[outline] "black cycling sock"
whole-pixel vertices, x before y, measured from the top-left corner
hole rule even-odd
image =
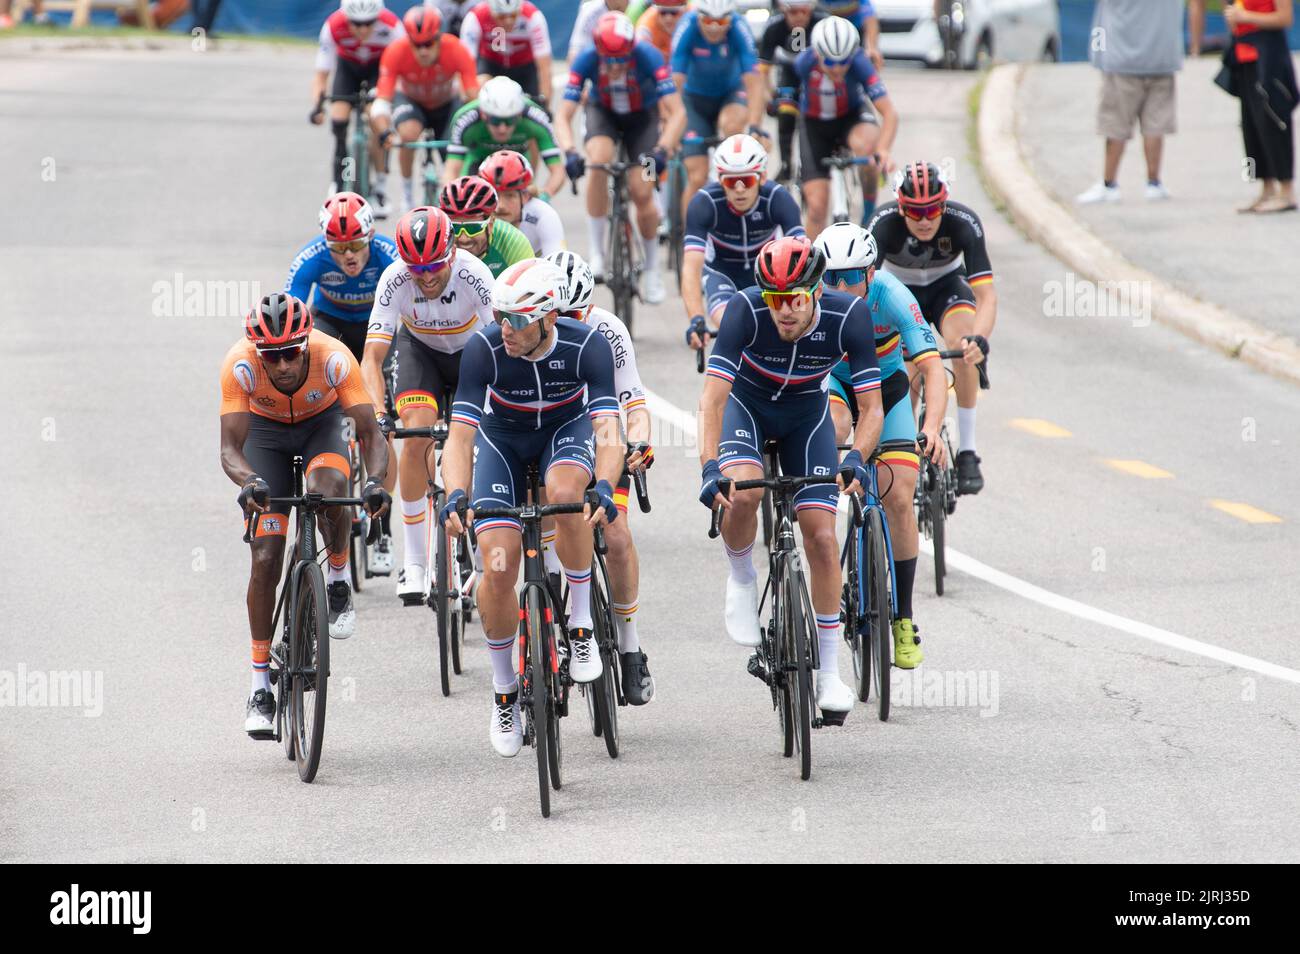
[[[898,618],[912,618],[912,594],[916,571],[917,557],[906,560],[896,560],[895,565],[895,581]]]
[[[348,120],[331,120],[331,126],[335,141],[335,148],[333,162],[334,180],[339,190],[344,190],[343,173],[344,162],[347,155],[347,142]]]
[[[778,114],[778,136],[780,156],[783,165],[789,165],[792,158],[792,146],[794,133],[797,125],[797,116],[783,112]]]
[[[380,519],[381,527],[381,531],[383,535],[391,537],[392,534],[390,521],[391,519],[391,507]]]

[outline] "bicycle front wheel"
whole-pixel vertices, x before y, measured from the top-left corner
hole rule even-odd
[[[450,680],[449,653],[451,638],[451,611],[449,595],[448,551],[449,547],[447,534],[438,524],[436,520],[430,520],[434,540],[435,554],[435,569],[430,587],[430,603],[436,618],[436,632],[438,647],[438,662],[441,694],[445,697],[450,695]],[[431,514],[439,514],[443,505],[443,491],[437,490],[432,501]]]
[[[527,590],[525,619],[521,622],[525,629],[523,670],[526,682],[521,688],[521,698],[525,701],[529,740],[534,747],[537,764],[540,806],[542,817],[550,817],[550,770],[548,752],[548,703],[550,680],[548,652],[549,628],[545,621],[544,608],[540,594],[536,588],[529,586]]]
[[[946,574],[945,546],[946,538],[946,478],[942,472],[930,465],[933,469],[930,484],[928,507],[930,516],[936,595],[940,596],[944,595],[944,578]]]
[[[292,689],[290,718],[294,732],[298,771],[302,782],[312,782],[319,767],[324,734],[329,668],[328,610],[324,577],[318,565],[311,561],[303,561],[298,568],[290,642],[291,676]]]
[[[593,702],[598,726],[596,734],[603,737],[609,757],[616,760],[619,753],[617,714],[618,705],[616,684],[617,672],[616,630],[608,595],[608,583],[600,561],[593,561],[591,604],[594,627],[594,638],[601,656],[602,674],[588,689]]]
[[[788,674],[792,687],[791,704],[795,721],[796,743],[800,757],[800,778],[807,781],[811,775],[811,722],[814,703],[811,652],[811,639],[815,637],[814,617],[803,573],[798,564],[790,563],[789,568],[788,593],[792,610],[793,626],[787,631],[790,642],[787,665],[791,665]]]
[[[864,638],[862,631],[867,622],[865,618],[860,556],[863,545],[863,528],[850,526],[851,531],[845,546],[846,580],[844,587],[844,637],[851,650],[856,694],[859,701],[866,702],[870,697],[872,655],[869,638]]]
[[[881,512],[874,507],[868,510],[867,535],[867,551],[869,562],[867,571],[869,600],[868,617],[870,640],[869,654],[872,658],[872,682],[876,691],[878,713],[880,721],[887,721],[890,709],[890,677],[892,662],[891,642],[892,634],[891,606],[888,587],[889,557],[885,544],[885,530]]]

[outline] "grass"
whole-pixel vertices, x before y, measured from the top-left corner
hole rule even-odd
[[[190,39],[189,33],[184,32],[149,30],[141,27],[109,26],[92,25],[79,28],[51,25],[38,25],[26,23],[0,32],[0,40],[10,39],[57,38],[116,39],[144,39],[182,41]],[[302,46],[314,46],[317,40],[282,34],[231,34],[222,32],[215,35],[215,42],[233,41]]]

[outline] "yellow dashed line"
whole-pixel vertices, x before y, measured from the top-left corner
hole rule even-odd
[[[1174,477],[1172,473],[1139,460],[1107,459],[1106,463],[1113,468],[1137,477],[1148,479],[1168,479]]]
[[[1015,418],[1010,421],[1011,425],[1036,436],[1047,438],[1062,438],[1072,436],[1071,432],[1046,420],[1029,418]]]
[[[1239,502],[1213,499],[1208,502],[1212,507],[1246,522],[1255,524],[1266,523],[1282,523],[1282,518],[1245,503]]]

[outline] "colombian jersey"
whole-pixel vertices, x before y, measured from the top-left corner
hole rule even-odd
[[[380,280],[365,343],[391,343],[399,320],[418,341],[434,350],[451,354],[459,353],[481,325],[494,322],[491,305],[493,275],[485,264],[464,249],[457,249],[451,265],[451,277],[438,299],[427,299],[403,261],[396,261],[386,269]]]
[[[303,384],[292,394],[286,394],[277,389],[270,379],[253,343],[243,338],[227,352],[221,373],[221,414],[248,412],[283,423],[296,423],[314,416],[338,403],[344,410],[372,402],[362,383],[360,368],[355,358],[342,342],[319,331],[312,331],[308,338],[308,372]]]
[[[356,277],[348,277],[333,259],[323,236],[318,236],[301,249],[291,264],[283,290],[309,304],[314,311],[345,322],[364,322],[369,318],[380,276],[399,256],[392,238],[375,234],[370,241],[370,256],[367,264]]]

